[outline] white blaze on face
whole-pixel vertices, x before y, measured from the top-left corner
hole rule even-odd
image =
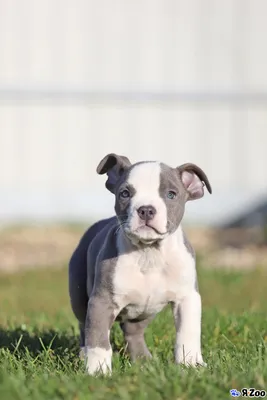
[[[165,203],[159,193],[161,168],[159,162],[148,162],[136,165],[131,171],[128,177],[128,183],[135,189],[135,193],[131,200],[129,218],[129,227],[132,232],[138,230],[138,236],[139,236],[145,239],[153,239],[159,236],[154,230],[150,228],[137,230],[140,226],[144,225],[144,221],[141,221],[138,215],[137,210],[142,206],[153,206],[156,210],[156,214],[153,219],[149,221],[149,225],[156,229],[159,233],[166,233],[167,227],[167,211]]]

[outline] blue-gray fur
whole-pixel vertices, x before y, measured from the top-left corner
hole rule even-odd
[[[100,335],[99,332],[107,332],[116,318],[120,321],[120,315],[114,317],[113,312],[117,305],[113,303],[112,294],[112,278],[118,255],[116,240],[116,232],[119,227],[118,221],[116,217],[112,217],[97,222],[86,231],[79,243],[71,258],[69,266],[69,291],[72,309],[79,322],[80,334],[80,346],[84,347],[85,345],[109,349],[110,346],[107,334]],[[140,356],[152,357],[146,345],[144,338],[144,331],[153,317],[140,321],[127,321],[121,322],[121,327],[124,333],[125,339],[128,345],[128,350],[133,360]],[[90,311],[88,308],[88,301],[91,297],[90,306]],[[101,263],[101,268],[96,267]]]
[[[96,223],[85,232],[71,258],[69,265],[69,292],[73,311],[79,322],[80,330],[80,344],[92,349],[97,348],[110,350],[109,332],[115,319],[120,320],[120,313],[124,313],[114,301],[113,276],[120,253],[117,247],[116,235],[127,215],[129,200],[122,199],[117,195],[117,191],[127,178],[130,170],[134,167],[126,157],[111,154],[105,157],[100,163],[97,169],[98,174],[108,174],[106,186],[116,197],[115,209],[117,216],[102,220]],[[184,205],[188,198],[188,194],[185,189],[181,180],[180,171],[161,164],[161,172],[159,194],[165,200],[168,216],[168,222],[167,227],[168,231],[171,235],[179,226],[184,213]],[[154,316],[150,315],[147,319],[126,320],[120,321],[132,360],[141,356],[147,357],[151,356],[144,339],[144,330]],[[177,193],[177,202],[172,203],[165,199],[166,190],[174,188]],[[207,188],[211,192],[210,185],[206,176],[198,167],[192,166],[206,184]],[[189,253],[195,258],[195,254],[191,245],[183,232],[184,244]],[[198,290],[197,279],[194,287]],[[186,169],[192,164],[184,164]]]
[[[98,233],[111,222],[116,220],[116,216],[111,218],[101,220],[92,225],[84,234],[70,259],[69,266],[69,291],[71,306],[74,313],[79,322],[80,328],[80,345],[84,347],[84,326],[86,317],[88,300],[87,285],[87,257],[88,249],[92,241],[96,238]]]

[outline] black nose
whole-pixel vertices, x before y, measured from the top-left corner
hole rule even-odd
[[[137,211],[138,214],[140,218],[141,219],[146,221],[151,220],[153,219],[156,213],[156,209],[152,206],[148,205],[150,206],[141,206]]]

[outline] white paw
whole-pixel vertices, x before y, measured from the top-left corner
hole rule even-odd
[[[187,350],[179,349],[179,350],[176,354],[175,359],[177,364],[183,364],[187,366],[195,367],[200,366],[207,367],[207,365],[203,360],[201,352],[196,350]]]
[[[85,355],[86,369],[89,375],[94,375],[99,373],[105,375],[111,373],[112,368],[111,365],[112,351],[111,349],[107,350],[102,348],[97,347],[95,348],[87,348],[89,347],[85,348]]]
[[[81,361],[82,359],[82,361],[85,360],[85,347],[80,347],[79,357]]]

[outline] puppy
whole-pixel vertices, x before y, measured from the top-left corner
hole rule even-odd
[[[115,195],[115,206],[116,216],[97,222],[85,233],[72,256],[69,265],[69,290],[72,309],[79,322],[81,348],[84,352],[87,372],[92,375],[99,372],[107,373],[112,371],[112,351],[110,343],[110,330],[114,321],[119,321],[123,332],[132,361],[139,357],[151,357],[144,338],[144,330],[157,313],[161,311],[167,304],[171,304],[176,328],[175,353],[175,362],[190,365],[206,365],[203,360],[201,350],[201,299],[198,289],[194,252],[182,229],[181,224],[187,201],[201,198],[204,194],[204,184],[210,194],[212,190],[206,174],[195,164],[184,164],[176,168],[172,168],[160,162],[148,161],[131,164],[127,157],[109,153],[98,165],[97,174],[107,174],[106,188]]]

